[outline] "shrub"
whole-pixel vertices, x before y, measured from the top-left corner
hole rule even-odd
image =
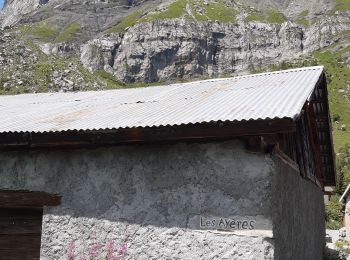
[[[343,206],[342,205],[339,201],[339,196],[335,195],[333,196],[332,196],[329,202],[325,207],[326,225],[328,229],[335,229],[333,230],[339,229],[341,228],[342,210]]]

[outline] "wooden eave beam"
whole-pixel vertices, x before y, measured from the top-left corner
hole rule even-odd
[[[45,192],[23,191],[0,190],[0,207],[4,208],[9,207],[26,207],[39,208],[45,206],[57,206],[61,204],[61,196],[47,193]]]
[[[75,131],[63,132],[41,133],[6,133],[0,134],[0,150],[28,148],[61,147],[100,145],[110,145],[136,143],[149,143],[198,140],[221,139],[242,136],[259,136],[259,135],[295,132],[296,128],[295,122],[291,119],[276,119],[274,120],[262,120],[238,122],[231,122],[211,123],[181,126],[134,128],[103,131]]]

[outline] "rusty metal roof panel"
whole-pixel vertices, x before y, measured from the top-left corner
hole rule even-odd
[[[0,133],[9,132],[57,132],[73,130],[102,130],[124,128],[170,126],[222,121],[234,121],[283,118],[289,118],[294,119],[298,117],[304,104],[308,100],[323,72],[323,66],[311,67],[222,79],[217,79],[144,88],[66,93],[27,94],[11,96],[0,96]]]

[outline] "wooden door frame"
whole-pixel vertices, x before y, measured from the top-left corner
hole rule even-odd
[[[23,208],[27,207],[34,208],[48,206],[60,206],[62,197],[56,194],[52,194],[45,192],[32,191],[24,190],[0,190],[0,207],[19,207]]]

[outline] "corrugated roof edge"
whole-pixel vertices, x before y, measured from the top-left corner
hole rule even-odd
[[[223,120],[216,121],[210,120],[212,121],[205,121],[193,123],[175,124],[158,125],[133,127],[106,128],[87,128],[75,129],[71,129],[56,131],[5,131],[0,133],[1,134],[24,134],[28,133],[39,134],[55,134],[60,133],[83,132],[94,132],[105,131],[105,132],[112,131],[121,130],[144,129],[148,129],[171,127],[194,126],[199,126],[205,124],[235,123],[242,122],[242,123],[247,122],[259,121],[276,120],[281,120],[285,119],[289,120],[293,120],[292,118],[286,117],[276,117],[272,118],[266,117],[268,118],[262,118],[246,120],[245,119],[241,120],[235,120],[231,121],[229,120],[221,121]]]
[[[223,120],[216,121],[210,120],[212,121],[205,121],[193,123],[183,124],[175,124],[157,125],[147,126],[129,127],[107,128],[88,128],[74,129],[70,129],[58,131],[16,131],[10,132],[12,131],[1,132],[1,134],[23,134],[27,133],[42,134],[51,134],[49,133],[55,134],[59,133],[86,132],[113,131],[120,130],[143,129],[147,129],[163,127],[171,127],[194,126],[199,126],[205,124],[217,124],[224,123],[222,124],[234,123],[243,122],[241,123],[247,122],[273,120],[279,120],[286,119],[293,120],[292,118],[286,117],[276,117],[272,118],[266,117],[268,118],[261,118],[246,120],[245,119],[241,120],[235,120],[231,121],[229,120],[221,121]]]
[[[302,71],[317,70],[321,70],[321,74],[324,70],[324,66],[322,65],[319,66],[305,67],[291,69],[276,71],[267,72],[261,73],[244,75],[231,77],[219,78],[215,78],[203,80],[196,81],[190,82],[180,83],[168,84],[171,85],[180,85],[196,83],[209,82],[222,81],[236,79],[249,78],[262,76],[276,74],[288,73]]]
[[[321,70],[321,74],[324,70],[324,66],[313,66],[311,67],[304,67],[284,70],[267,72],[254,74],[244,75],[231,77],[219,78],[215,78],[203,80],[194,81],[178,83],[174,83],[170,84],[155,86],[150,86],[135,88],[133,89],[138,89],[153,88],[166,86],[173,85],[171,86],[182,85],[187,85],[200,83],[211,82],[223,81],[235,79],[249,78],[262,76],[276,74],[288,73],[302,71],[317,70]],[[31,93],[19,94],[15,96],[27,95],[25,96],[32,95],[36,95],[40,94],[45,95],[53,95],[58,93],[56,92],[50,92],[46,93]],[[102,90],[99,90],[99,92],[112,92],[117,91],[130,90],[130,88],[126,88],[122,89]],[[69,93],[87,93],[96,92],[96,90],[92,90],[90,91],[86,91],[66,92]],[[14,96],[12,95],[0,95],[0,99],[2,97],[10,96]],[[309,96],[311,96],[312,92],[311,92]],[[64,94],[66,93],[62,93],[60,94]],[[317,83],[316,81],[315,84]]]

